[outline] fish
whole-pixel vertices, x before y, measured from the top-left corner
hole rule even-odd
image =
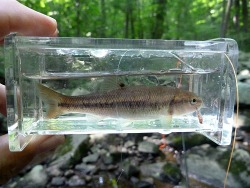
[[[156,118],[160,116],[164,116],[169,117],[191,113],[199,110],[203,103],[202,99],[194,93],[174,87],[160,86],[146,86],[144,85],[130,86],[120,83],[118,87],[106,92],[99,92],[76,96],[70,96],[64,95],[40,83],[37,86],[39,93],[43,102],[47,104],[47,108],[45,118],[55,118],[61,115],[69,113],[82,113],[114,118],[123,118],[136,120],[137,119],[143,119]]]

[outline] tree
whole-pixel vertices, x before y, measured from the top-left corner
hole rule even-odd
[[[155,13],[155,19],[152,31],[152,37],[153,39],[157,39],[162,38],[164,31],[164,25],[167,7],[167,0],[155,0],[156,8],[157,6]]]
[[[228,24],[230,16],[230,11],[232,4],[232,0],[228,0],[227,2],[226,9],[225,9],[222,21],[221,36],[221,37],[225,37],[227,32]],[[225,5],[225,0],[224,1],[223,5],[224,3]]]
[[[23,3],[31,8],[55,18],[58,22],[60,36],[66,36],[71,37],[75,36],[86,37],[133,38],[175,39],[196,40],[204,40],[221,37],[230,37],[236,39],[241,49],[246,49],[250,50],[249,19],[249,14],[250,0],[178,0],[174,1],[160,0],[126,0],[122,1],[112,0],[77,0],[73,1],[67,0],[40,0],[39,3],[35,0],[19,0]]]

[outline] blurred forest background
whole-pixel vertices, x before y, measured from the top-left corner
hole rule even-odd
[[[204,40],[221,37],[229,37],[235,39],[238,43],[242,51],[250,51],[250,23],[249,25],[250,15],[249,10],[250,4],[249,0],[176,0],[174,1],[166,0],[77,0],[20,0],[20,2],[33,9],[57,19],[60,36],[75,37],[73,36],[88,37],[129,38],[136,39],[140,38],[151,39],[174,39],[197,40]]]

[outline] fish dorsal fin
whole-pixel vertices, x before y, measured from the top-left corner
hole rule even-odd
[[[118,89],[122,89],[126,87],[125,83],[120,79],[116,77],[107,77],[109,78],[105,78],[101,84],[100,88],[100,92],[107,92]]]

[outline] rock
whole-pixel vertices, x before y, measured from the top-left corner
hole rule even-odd
[[[64,185],[64,184],[66,180],[66,178],[64,177],[53,177],[51,181],[51,185],[54,186],[60,186]]]
[[[233,154],[233,158],[232,161],[231,168],[230,172],[241,182],[242,186],[249,187],[250,187],[250,178],[249,180],[250,174],[250,156],[249,152],[246,151],[241,149],[236,149]]]
[[[136,177],[133,177],[133,175],[130,179],[130,181],[134,184],[138,183],[139,181],[140,180]]]
[[[118,166],[116,165],[111,164],[107,166],[107,170],[112,171],[118,168]]]
[[[99,154],[98,153],[94,153],[94,154],[89,155],[83,158],[82,161],[85,163],[93,163],[97,162],[98,158],[99,158]]]
[[[114,150],[112,149],[110,152],[110,156],[112,157],[113,163],[117,163],[122,162],[120,161],[127,158],[129,154],[127,153],[123,153],[121,148],[119,149]],[[112,147],[114,148],[116,147]]]
[[[34,187],[38,188],[42,188],[46,186],[48,179],[48,177],[46,171],[42,165],[38,165],[34,167],[33,167],[31,171],[24,176],[22,182],[20,182],[19,186],[22,187],[22,185],[27,188],[34,188]]]
[[[72,186],[70,187],[84,186],[86,184],[85,180],[80,178],[79,176],[76,175],[72,176],[69,180],[68,182],[67,180],[67,185]]]
[[[108,152],[106,155],[102,156],[102,160],[105,165],[109,165],[113,163],[113,158]]]
[[[97,167],[96,165],[92,165],[88,164],[88,165],[83,163],[81,164],[79,164],[75,166],[75,168],[78,172],[79,171],[84,174],[93,174],[97,171]]]
[[[152,184],[146,181],[138,181],[135,185],[136,188],[153,188],[156,187]]]
[[[170,180],[167,182],[170,182],[176,185],[180,182],[182,177],[180,167],[179,169],[179,165],[178,167],[177,164],[171,162],[167,162],[163,167],[163,173],[168,180]]]
[[[135,144],[135,142],[130,140],[129,140],[125,142],[124,147],[129,148],[133,147]]]
[[[183,133],[184,135],[185,145],[187,150],[188,149],[194,147],[194,146],[206,144],[215,145],[215,143],[214,143],[207,138],[203,135],[196,133]],[[167,138],[167,142],[169,145],[170,146],[178,150],[182,150],[183,149],[182,140],[182,133],[173,133],[175,134],[170,134]]]
[[[141,170],[141,174],[144,176],[152,177],[164,182],[170,182],[174,184],[178,184],[180,182],[181,178],[181,172],[176,164],[172,163],[164,162],[157,162],[159,163],[149,164],[145,164],[141,165],[140,170]]]
[[[82,158],[87,155],[88,152],[90,147],[90,139],[88,135],[72,135],[70,141],[69,139],[69,143],[65,143],[63,146],[67,148],[72,148],[68,152],[61,156],[50,165],[57,165],[59,169],[60,168],[63,168],[67,169],[69,165],[74,165],[80,162],[81,162]]]
[[[247,53],[240,51],[239,54],[239,63],[238,70],[240,70],[240,71],[245,69],[249,70],[250,68],[250,54],[248,53]]]
[[[208,145],[204,145],[200,146],[197,146],[191,149],[190,151],[186,153],[186,158],[188,173],[189,178],[193,179],[198,182],[201,182],[206,185],[209,186],[217,188],[223,187],[225,175],[226,175],[225,168],[226,170],[229,158],[230,151],[225,148],[220,147],[214,148]],[[228,177],[227,186],[229,188],[240,187],[244,187],[240,179],[232,174],[233,166],[232,166]],[[183,159],[181,167],[183,175],[185,176],[185,160]],[[235,163],[233,162],[232,161],[232,165]]]
[[[66,178],[70,178],[71,177],[75,174],[73,170],[72,169],[68,169],[70,170],[65,171],[64,175]]]
[[[71,164],[73,164],[73,165],[81,161],[82,157],[86,156],[89,150],[90,146],[90,139],[88,135],[74,135],[72,142],[72,146],[77,145],[77,146],[73,152],[74,152],[73,155],[70,160]]]
[[[138,166],[134,165],[132,161],[128,159],[126,160],[122,163],[122,167],[126,175],[129,177],[136,176],[134,177],[139,176],[139,174],[140,170],[139,170]]]
[[[248,82],[249,79],[250,81],[250,71],[246,69],[244,70],[242,70],[237,76],[238,83],[239,82]]]
[[[207,158],[201,157],[197,155],[189,155],[188,160],[187,158],[188,174],[189,177],[208,185],[216,188],[223,187],[223,181],[225,177],[225,173],[224,169],[222,169],[216,161],[211,160]],[[230,175],[230,179],[228,185],[230,185],[230,187],[240,187],[239,183],[235,181],[232,181],[232,177]],[[183,169],[183,173],[185,176],[184,170],[184,166]]]
[[[146,141],[143,141],[139,143],[138,150],[139,152],[148,153],[156,154],[159,153],[159,149],[158,145],[154,144],[154,143]]]
[[[102,148],[101,144],[99,144],[95,143],[91,148],[92,149],[90,149],[92,153],[99,153]],[[93,139],[93,136],[90,138]],[[97,141],[99,140],[94,140]],[[95,137],[95,139],[96,139],[96,138]],[[93,142],[93,141],[92,140],[92,142]]]
[[[46,171],[48,174],[48,175],[53,177],[60,176],[63,174],[61,170],[57,168],[59,167],[55,165],[53,166],[51,166],[46,169]]]
[[[248,83],[239,82],[238,84],[239,96],[239,101],[241,104],[250,105],[249,92],[250,94],[250,84]]]

